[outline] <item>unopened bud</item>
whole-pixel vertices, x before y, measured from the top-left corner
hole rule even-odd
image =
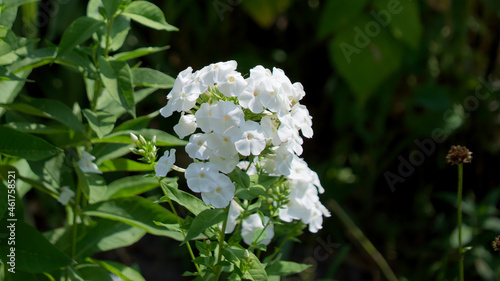
[[[250,256],[248,250],[246,249],[244,253],[244,258],[249,258]]]
[[[156,144],[156,135],[154,135],[151,142],[152,142],[153,146]]]
[[[130,138],[131,138],[133,142],[137,144],[138,141],[138,137],[134,134],[131,132],[130,133]]]
[[[139,135],[139,141],[142,146],[145,146],[146,145],[146,141],[142,135]]]

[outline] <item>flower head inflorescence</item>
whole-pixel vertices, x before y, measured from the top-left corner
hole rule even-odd
[[[181,72],[176,79],[173,88],[167,96],[168,102],[160,111],[162,117],[169,117],[175,112],[181,112],[179,123],[173,128],[180,138],[189,137],[185,152],[195,161],[186,168],[185,175],[189,189],[200,194],[205,202],[219,209],[228,206],[234,197],[236,187],[227,175],[236,169],[246,170],[248,174],[259,172],[286,179],[282,186],[283,192],[270,196],[279,210],[279,216],[283,221],[300,220],[309,225],[309,229],[314,233],[321,227],[322,217],[331,215],[319,201],[318,194],[324,191],[315,172],[309,169],[305,161],[299,157],[302,153],[303,137],[309,138],[313,136],[312,119],[306,107],[299,102],[306,95],[301,83],[292,83],[282,70],[274,67],[272,71],[259,65],[251,69],[248,77],[236,71],[237,65],[235,61],[213,63],[195,72],[190,67]],[[255,221],[244,225],[256,226],[257,220],[253,217]],[[245,160],[252,162],[241,162]]]
[[[453,165],[458,165],[464,163],[470,163],[472,159],[472,152],[470,151],[464,146],[456,145],[458,146],[452,145],[446,157],[448,163],[449,163]]]
[[[500,252],[500,236],[497,236],[493,242],[492,240],[492,246],[494,251],[496,251]]]

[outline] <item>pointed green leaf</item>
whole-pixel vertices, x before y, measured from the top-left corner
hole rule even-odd
[[[210,208],[202,200],[191,194],[178,189],[177,186],[177,182],[166,183],[162,182],[162,188],[167,195],[166,196],[171,200],[176,202],[180,205],[186,208],[195,215],[197,215],[202,212]],[[160,201],[166,200],[166,198],[161,198]]]
[[[103,172],[125,171],[142,172],[152,171],[152,169],[151,165],[144,163],[137,162],[132,160],[123,158],[121,158],[117,159],[109,160],[105,161],[99,165],[99,169]]]
[[[0,106],[10,109],[19,111],[24,113],[33,115],[52,119],[61,123],[65,125],[72,130],[80,132],[83,131],[83,125],[79,119],[74,115],[72,110],[68,106],[63,103],[59,101],[54,99],[34,98],[29,98],[29,100],[24,103],[0,104]]]
[[[123,61],[137,58],[150,54],[158,52],[163,51],[169,48],[171,46],[165,46],[163,47],[149,47],[139,48],[135,50],[126,52],[118,53],[113,56],[113,59]]]
[[[141,24],[151,28],[159,30],[174,31],[178,30],[176,27],[169,24],[166,21],[162,10],[152,3],[147,1],[134,1],[130,3],[122,14]]]
[[[308,264],[301,264],[289,261],[277,261],[271,265],[266,267],[266,271],[268,275],[279,275],[277,276],[289,275],[299,273],[305,270],[310,267],[312,266]]]
[[[137,227],[141,228],[154,235],[165,236],[180,240],[183,238],[181,233],[173,232],[155,224],[154,221],[166,223],[176,223],[177,219],[176,216],[164,208],[154,203],[147,199],[140,197],[126,197],[122,198],[118,198],[107,201],[101,202],[87,206],[84,210],[85,214],[118,221]]]
[[[118,102],[129,112],[135,117],[135,107],[134,94],[132,80],[132,74],[129,66],[126,62],[109,60],[99,56],[100,71],[100,75],[103,83],[106,88],[114,99]]]
[[[5,219],[0,222],[1,229],[8,230],[7,226],[11,226],[14,225],[16,234],[15,245],[16,270],[30,272],[30,273],[45,272],[49,272],[71,264],[72,260],[61,252],[53,245],[36,229],[21,221],[9,222]],[[10,254],[10,246],[6,243],[2,243],[0,246],[0,253],[3,258]]]
[[[189,229],[183,242],[184,243],[196,237],[204,231],[210,227],[223,221],[227,218],[228,213],[223,209],[207,209],[198,214],[193,220],[191,225]]]
[[[248,189],[250,185],[250,177],[245,172],[238,168],[235,168],[232,172],[228,174],[229,178],[234,182],[240,186],[245,188]]]
[[[160,185],[157,179],[153,177],[147,177],[140,175],[135,176],[131,176],[119,179],[110,183],[108,187],[107,192],[105,196],[106,199],[110,199],[124,197],[128,197],[140,194],[153,189]],[[148,165],[150,170],[152,168]]]
[[[45,159],[53,156],[62,151],[62,150],[54,146],[41,138],[28,134],[20,132],[14,129],[3,126],[0,126],[0,147],[0,153],[6,155],[13,156],[35,161]]]
[[[93,131],[97,134],[99,138],[102,138],[113,130],[114,125],[116,121],[116,117],[109,113],[104,111],[100,111],[94,112],[88,109],[84,109],[83,114],[86,118],[88,120],[89,124]]]
[[[25,84],[25,80],[22,80],[18,81],[1,81],[0,84],[0,93],[2,93],[0,96],[0,103],[5,104],[7,104],[12,103]],[[29,69],[28,71],[20,72],[17,74],[19,78],[25,79],[27,78],[31,71]],[[5,110],[3,107],[0,107],[0,116],[4,115]]]
[[[361,16],[339,32],[331,42],[330,47],[330,56],[332,61],[338,70],[340,75],[344,78],[358,99],[361,104],[365,103],[372,93],[376,91],[381,84],[400,68],[403,54],[402,47],[390,34],[388,30],[382,28],[367,31],[370,27],[369,23],[377,23],[368,16]]]
[[[109,272],[120,278],[124,281],[145,281],[144,277],[137,271],[120,263],[111,261],[102,261],[89,258],[87,260],[100,266]]]
[[[132,71],[133,82],[134,86],[150,87],[154,87],[164,89],[168,89],[173,87],[175,79],[168,75],[156,70],[149,68],[133,68]]]
[[[95,19],[90,17],[83,16],[78,18],[69,25],[66,29],[62,36],[60,43],[58,47],[58,56],[61,56],[67,52],[71,50],[76,46],[84,42],[88,39],[104,25],[104,22]]]

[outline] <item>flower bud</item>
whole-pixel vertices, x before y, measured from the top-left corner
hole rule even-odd
[[[138,137],[134,134],[131,132],[130,133],[130,137],[134,143],[138,144]]]
[[[146,141],[142,135],[139,135],[139,141],[142,146],[145,146],[147,142]]]
[[[246,249],[244,253],[244,258],[249,258],[250,256],[248,250]]]

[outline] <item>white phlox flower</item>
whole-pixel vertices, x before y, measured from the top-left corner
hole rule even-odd
[[[220,180],[219,175],[220,175],[215,165],[211,163],[200,162],[198,163],[192,163],[186,168],[185,173],[185,177],[187,181],[187,184],[190,189],[195,192],[212,192],[218,186],[217,181]]]
[[[102,171],[100,171],[95,163],[92,162],[96,159],[94,156],[89,153],[85,151],[81,151],[81,157],[78,162],[78,165],[82,172],[87,173],[91,173],[102,174]]]
[[[247,245],[251,245],[255,234],[260,235],[259,240],[265,235],[265,238],[258,243],[261,244],[268,245],[271,241],[274,236],[274,225],[272,224],[267,225],[269,221],[268,217],[264,216],[264,223],[258,214],[252,214],[242,222],[242,226],[241,235],[244,241]],[[263,233],[261,234],[266,224],[267,226]]]
[[[67,186],[63,186],[62,188],[61,186],[61,190],[58,198],[57,201],[66,206],[68,204],[72,197],[74,197],[75,193]]]
[[[241,127],[239,131],[233,131],[236,133],[232,134],[232,139],[236,139],[235,144],[236,150],[243,156],[255,155],[259,155],[266,147],[266,143],[265,136],[260,125],[256,122],[252,121],[246,121]]]
[[[240,73],[235,71],[232,71],[225,76],[224,80],[217,83],[218,90],[226,96],[229,97],[237,97],[244,91],[247,86],[248,82],[244,79]]]
[[[207,144],[207,140],[209,139],[210,135],[211,134],[207,134],[197,133],[199,134],[194,134],[190,136],[189,141],[185,148],[185,149],[188,154],[190,158],[195,159],[205,160],[209,159],[209,158],[212,153]]]
[[[215,180],[215,184],[213,189],[209,191],[202,191],[201,196],[204,202],[217,208],[224,208],[228,206],[230,202],[234,197],[235,187],[234,183],[230,180],[228,176],[219,173],[217,178]]]
[[[227,157],[222,157],[218,155],[214,154],[210,157],[210,163],[214,164],[220,172],[227,173],[229,173],[233,171],[236,166],[237,166],[239,161],[239,157],[237,154],[233,156]]]
[[[176,160],[175,154],[176,150],[174,149],[169,150],[165,151],[163,157],[162,155],[155,166],[156,177],[165,177],[166,175],[169,171]]]
[[[227,130],[233,127],[242,125],[245,121],[244,114],[241,108],[232,102],[228,101],[221,101],[214,106],[212,110],[211,123],[211,127],[213,131],[220,134],[224,134]]]
[[[191,114],[184,114],[184,112],[182,112],[180,119],[178,124],[175,125],[173,129],[179,137],[181,139],[195,132],[196,128],[197,128],[196,119],[195,115]]]

